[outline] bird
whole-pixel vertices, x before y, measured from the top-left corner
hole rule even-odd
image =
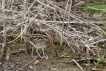
[[[45,53],[44,49],[47,47],[45,43],[39,42],[41,43],[37,42],[35,43],[29,40],[28,42],[36,48],[36,51],[38,55],[40,58],[44,58],[48,59],[48,55]],[[37,50],[42,49],[42,51],[40,54],[39,51]],[[32,52],[31,56],[33,56],[33,50],[32,48]],[[41,56],[41,54],[42,52],[43,54],[43,56]],[[43,41],[43,40],[42,39],[42,41]]]
[[[40,58],[46,58],[47,61],[48,57],[48,56],[44,50],[46,49],[44,48],[46,48],[50,45],[48,44],[52,44],[50,43],[51,39],[49,38],[47,37],[49,36],[43,35],[39,34],[41,35],[37,34],[35,35],[31,35],[27,37],[26,36],[26,41],[27,39],[28,43],[30,43],[34,48],[32,48],[31,56],[34,57],[33,55],[34,49],[36,49],[36,52]],[[41,51],[40,52],[40,50],[41,50]],[[41,56],[41,54],[42,54],[42,55]]]

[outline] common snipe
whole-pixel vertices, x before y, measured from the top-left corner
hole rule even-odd
[[[36,51],[38,55],[40,58],[44,58],[48,59],[48,55],[45,53],[44,49],[50,45],[51,43],[52,45],[52,38],[48,36],[44,35],[40,35],[39,34],[31,36],[26,40],[30,43],[30,44],[34,46],[35,49],[36,47]],[[33,47],[32,50],[32,54],[31,54],[33,57]],[[41,52],[37,51],[40,49],[41,49]],[[41,53],[43,54],[41,57]]]

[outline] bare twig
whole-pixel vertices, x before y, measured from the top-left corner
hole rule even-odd
[[[77,63],[78,62],[74,59],[71,60],[74,61],[76,64],[81,70],[82,71],[84,71],[84,69],[82,69],[82,67]]]
[[[36,60],[38,56],[36,56],[36,57],[25,65],[15,71],[19,71],[26,67]]]
[[[1,52],[1,55],[0,60],[4,54],[6,43],[7,38],[6,37],[6,24],[5,13],[4,8],[5,10],[5,0],[2,0],[2,13],[3,23],[2,21],[3,25],[3,31],[4,29],[3,34],[3,40]]]

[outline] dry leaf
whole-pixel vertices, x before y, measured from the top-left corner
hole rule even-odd
[[[92,71],[104,71],[102,69],[94,68],[92,68]]]
[[[102,20],[102,18],[100,14],[93,14],[92,18],[96,20]]]
[[[23,4],[21,4],[17,6],[21,7],[25,7],[24,6]]]
[[[80,46],[78,44],[74,44],[74,46],[78,49],[76,50],[80,50]]]
[[[34,66],[35,65],[39,63],[39,60],[35,60],[34,62]]]
[[[6,52],[6,60],[7,62],[10,58],[10,52],[9,47]]]
[[[70,5],[67,4],[65,7],[66,10],[68,10],[70,6]]]

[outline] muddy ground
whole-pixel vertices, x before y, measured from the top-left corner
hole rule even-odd
[[[81,69],[79,69],[79,67],[71,60],[74,59],[79,59],[79,56],[75,54],[70,50],[72,49],[66,46],[49,46],[51,47],[46,48],[45,51],[48,56],[48,60],[47,60],[44,58],[42,59],[38,57],[35,61],[35,62],[30,63],[30,64],[20,70],[21,71],[81,71]],[[37,55],[36,51],[35,53],[36,50],[34,50],[34,55],[35,57],[31,57],[31,55],[26,53],[27,52],[23,51],[25,47],[22,47],[22,45],[16,45],[14,46],[9,46],[11,47],[11,51],[10,49],[11,53],[9,58],[10,59],[6,61],[6,59],[5,58],[0,61],[0,71],[16,71],[20,68],[24,66],[28,63],[31,62]],[[93,65],[89,66],[84,65],[84,64],[83,60],[82,62],[79,62],[79,63],[85,71],[91,71],[91,69],[95,67],[93,63],[90,63]],[[105,65],[101,67],[102,69],[101,71],[106,71],[105,68],[106,70],[106,66]],[[34,48],[31,46],[29,46],[29,48]],[[55,48],[53,47],[56,47],[56,51],[55,52]],[[93,70],[95,71],[99,71],[100,70]],[[57,51],[57,55],[56,53]],[[36,62],[37,61],[37,64]]]

